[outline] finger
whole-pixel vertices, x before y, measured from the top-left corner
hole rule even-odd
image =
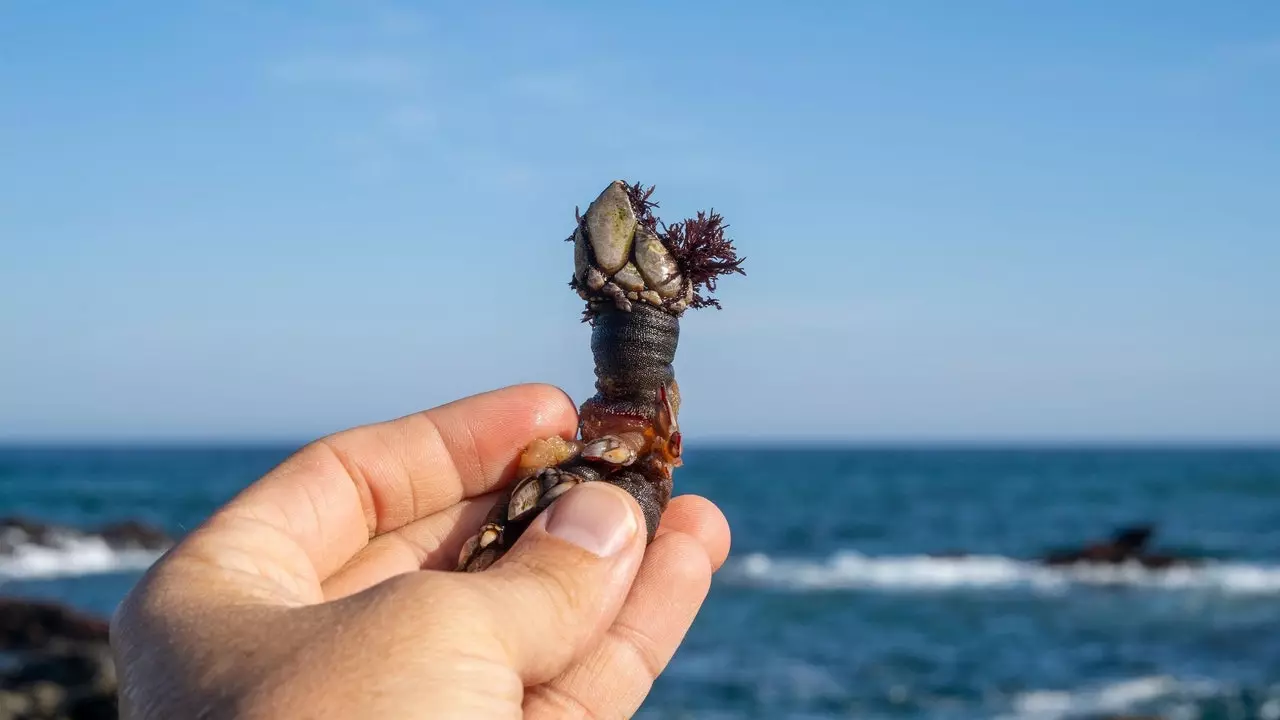
[[[623,490],[606,483],[584,483],[567,492],[540,515],[500,560],[483,572],[453,575],[465,579],[477,600],[476,613],[481,616],[488,635],[500,641],[508,664],[527,685],[543,682],[559,674],[598,640],[612,623],[625,600],[645,550],[645,522],[637,502]]]
[[[677,531],[669,531],[654,540],[650,546],[627,601],[603,638],[583,659],[549,682],[530,689],[525,695],[525,718],[631,718],[649,692],[654,681],[665,668],[689,629],[709,590],[712,574],[712,564],[701,542],[694,537]]]
[[[728,552],[730,535],[728,525],[722,513],[706,499],[692,495],[673,498],[654,542],[650,547],[632,590],[610,631],[594,651],[559,677],[534,689],[526,696],[527,717],[628,717],[642,702],[659,673],[663,670],[691,625],[709,587],[710,573],[722,565]]]
[[[308,445],[235,498],[206,524],[208,532],[198,534],[206,542],[244,545],[233,530],[254,522],[267,530],[267,546],[230,548],[257,553],[274,570],[323,581],[365,546],[369,539],[466,499],[490,491],[511,474],[523,448],[535,438],[574,433],[577,413],[563,391],[547,385],[521,385],[481,394],[392,421],[347,430]]]
[[[330,600],[356,593],[396,575],[417,570],[453,570],[462,546],[481,524],[500,494],[490,493],[478,498],[468,500],[375,538],[323,584],[325,599]],[[677,531],[695,537],[704,547],[715,571],[720,569],[727,557],[730,541],[728,524],[720,510],[707,499],[693,494],[673,498],[663,516],[658,533]]]
[[[325,600],[333,600],[360,592],[393,576],[418,570],[452,570],[456,567],[463,544],[481,525],[500,493],[494,492],[456,504],[439,512],[374,538],[345,565],[322,584]]]
[[[731,544],[731,535],[728,523],[722,512],[708,499],[695,495],[684,495],[673,498],[663,516],[657,534],[668,532],[679,532],[694,538],[703,546],[714,571],[719,571],[727,559]]]

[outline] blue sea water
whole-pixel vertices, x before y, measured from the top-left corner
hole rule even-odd
[[[1139,714],[1169,718],[1280,718],[1280,450],[1132,449],[763,449],[690,447],[676,490],[710,497],[724,510],[734,531],[734,549],[693,629],[639,715],[643,718],[1092,718]],[[179,535],[289,454],[291,448],[150,449],[11,448],[0,450],[0,512],[86,527],[132,518],[158,524]],[[0,557],[0,593],[54,598],[108,614],[151,559],[87,545],[61,552]],[[1160,573],[1132,569],[1050,570],[1029,561],[1039,553],[1104,537],[1117,525],[1154,522],[1157,548],[1205,557],[1206,567]]]

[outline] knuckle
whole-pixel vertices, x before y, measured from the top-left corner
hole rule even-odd
[[[601,717],[574,693],[563,689],[553,682],[540,685],[530,689],[526,703],[527,716],[531,718],[554,718],[568,720],[597,720]]]
[[[558,628],[574,627],[583,614],[589,610],[595,595],[588,575],[576,572],[572,563],[557,563],[541,557],[535,552],[514,554],[504,558],[502,572],[510,579],[509,588],[516,596],[515,600],[535,617]]]
[[[620,647],[625,648],[639,668],[638,674],[651,683],[664,671],[669,658],[661,649],[659,644],[652,636],[633,625],[622,623],[618,623],[610,628],[609,632],[618,642]]]

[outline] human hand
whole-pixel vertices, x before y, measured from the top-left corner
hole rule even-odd
[[[693,495],[672,498],[654,542],[646,548],[643,516],[628,494],[604,483],[585,483],[558,499],[499,562],[482,573],[451,573],[461,548],[513,473],[523,447],[537,437],[574,434],[576,410],[559,389],[528,384],[482,394],[390,422],[348,430],[308,445],[222,507],[153,566],[117,610],[111,624],[123,718],[523,718],[631,717],[682,640],[729,550],[729,531],[723,515],[708,501]]]

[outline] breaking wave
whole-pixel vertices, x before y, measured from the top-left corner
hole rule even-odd
[[[1053,592],[1081,585],[1104,586],[1132,586],[1165,589],[1210,590],[1231,593],[1280,594],[1280,565],[1237,563],[1209,563],[1198,567],[1151,570],[1135,565],[1054,568],[1003,556],[934,557],[930,556],[870,556],[843,550],[824,559],[776,558],[763,554],[750,554],[731,562],[725,570],[725,579],[732,584],[800,591],[846,590],[941,591],[964,589],[1027,589]]]
[[[1237,691],[1213,681],[1186,681],[1167,676],[1147,676],[1070,690],[1039,690],[1024,692],[1014,697],[1010,714],[1002,716],[996,720],[1073,720],[1086,718],[1113,717],[1135,713],[1151,713],[1170,720],[1192,720],[1214,714],[1209,712],[1210,707],[1226,706],[1237,711],[1225,714],[1230,717],[1243,716],[1269,720],[1280,720],[1280,698],[1273,687],[1246,702]]]
[[[161,556],[162,550],[114,549],[103,539],[95,536],[59,537],[56,542],[48,544],[26,543],[16,545],[0,557],[0,583],[11,580],[37,579],[145,570]]]

